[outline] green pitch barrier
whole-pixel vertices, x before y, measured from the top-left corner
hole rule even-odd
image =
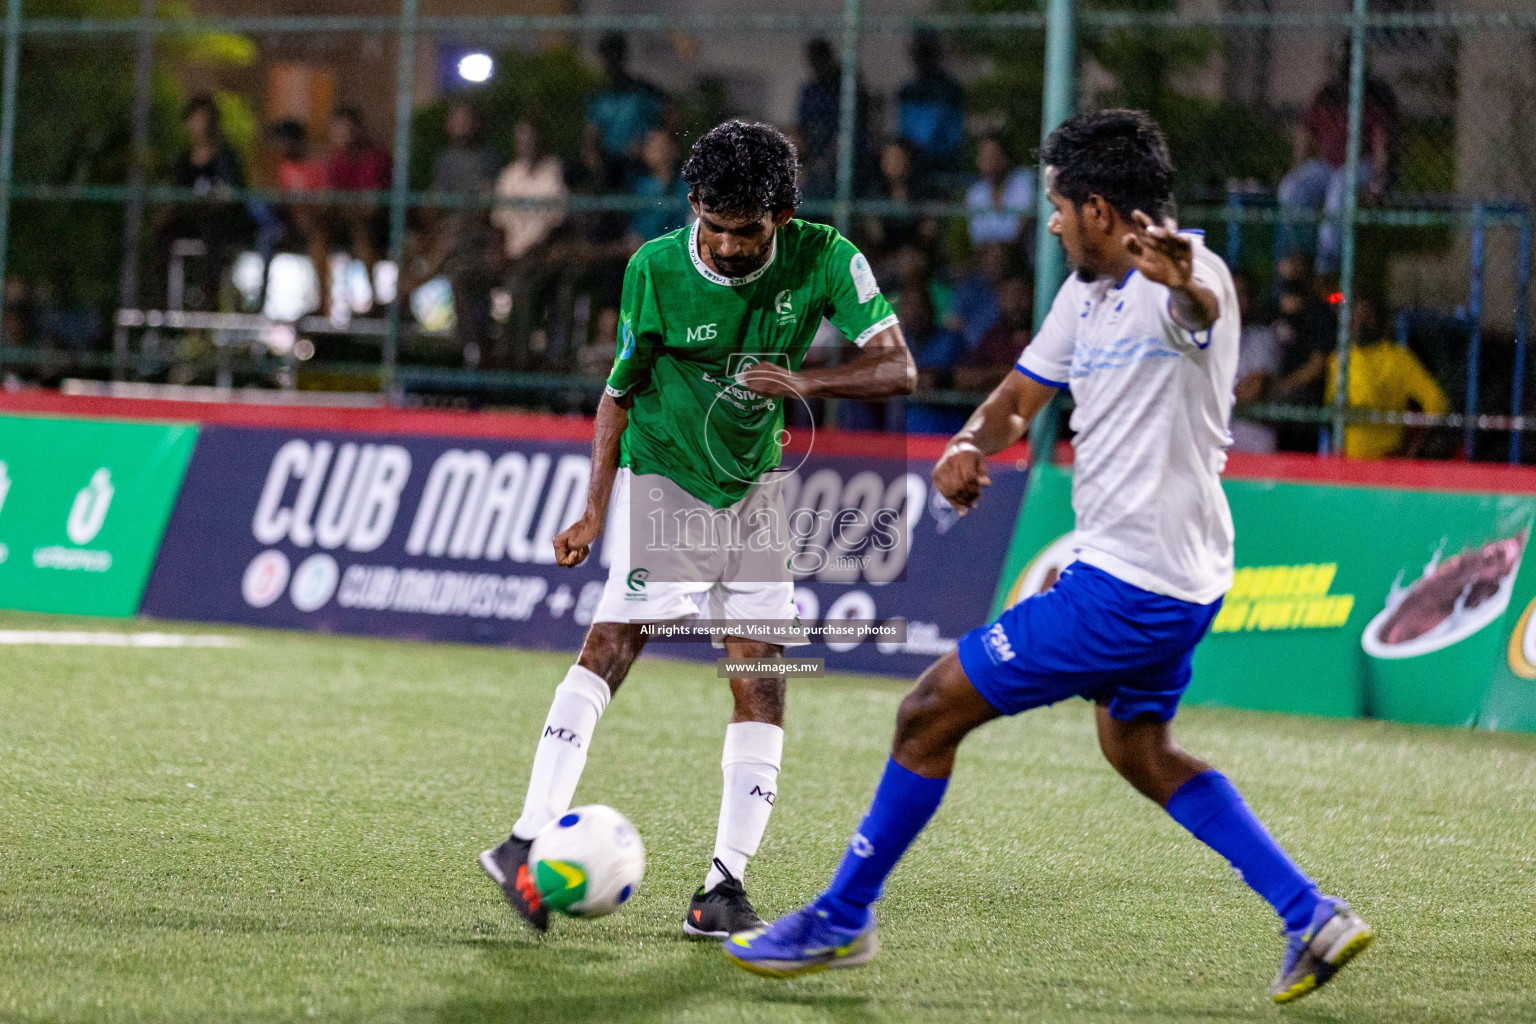
[[[0,415],[0,608],[109,616],[135,615],[198,433],[196,425]]]

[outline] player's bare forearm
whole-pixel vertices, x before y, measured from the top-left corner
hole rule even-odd
[[[893,325],[868,340],[856,358],[840,366],[793,372],[768,364],[756,365],[743,379],[743,383],[758,393],[768,395],[796,394],[802,397],[829,397],[872,400],[911,394],[916,385],[916,369],[899,325]]]
[[[630,398],[617,399],[605,393],[599,404],[595,424],[587,507],[582,517],[559,533],[553,540],[557,565],[569,568],[579,565],[588,557],[592,545],[604,527],[609,502],[618,466],[620,439],[627,424]]]
[[[1014,368],[971,415],[964,427],[951,439],[950,448],[971,444],[983,455],[992,455],[1004,450],[1022,438],[1035,417],[1054,396],[1058,389],[1045,385]]]
[[[982,493],[989,484],[986,457],[1006,449],[1024,435],[1034,417],[1053,396],[1055,390],[1014,369],[992,392],[949,443],[932,473],[932,480],[937,489],[962,516],[979,501]]]
[[[606,392],[601,400],[596,414],[587,505],[587,516],[593,518],[600,524],[604,523],[618,466],[620,439],[627,425],[630,398],[616,399]]]

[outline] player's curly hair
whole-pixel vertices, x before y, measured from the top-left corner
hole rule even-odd
[[[1128,221],[1134,210],[1141,210],[1155,221],[1174,215],[1173,165],[1163,133],[1153,118],[1142,110],[1110,109],[1076,115],[1064,122],[1048,136],[1040,151],[1042,165],[1056,167],[1055,190],[1078,206],[1097,194]]]
[[[783,133],[767,124],[731,120],[716,126],[697,140],[681,170],[681,175],[697,202],[713,211],[732,216],[755,217],[797,207],[801,198],[798,177],[798,159],[795,147]]]

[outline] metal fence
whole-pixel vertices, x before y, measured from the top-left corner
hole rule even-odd
[[[436,188],[425,158],[442,145],[440,122],[424,116],[423,53],[446,53],[444,39],[523,57],[557,49],[571,60],[522,65],[526,74],[581,77],[600,34],[621,33],[664,56],[720,49],[716,80],[691,89],[675,129],[686,138],[712,116],[754,106],[742,89],[777,89],[800,72],[754,50],[793,54],[814,38],[827,39],[836,68],[836,134],[802,209],[863,241],[917,229],[942,261],[978,274],[965,191],[977,136],[994,133],[1024,165],[1043,131],[1077,108],[1118,103],[1151,108],[1168,131],[1181,166],[1180,218],[1252,278],[1261,307],[1298,297],[1281,278],[1293,247],[1322,269],[1305,300],[1327,307],[1333,363],[1305,387],[1262,395],[1244,405],[1248,420],[1301,433],[1304,444],[1342,451],[1351,424],[1383,423],[1430,430],[1442,455],[1519,460],[1531,422],[1525,388],[1533,181],[1524,123],[1530,123],[1536,11],[1452,9],[1429,0],[1230,0],[1219,9],[1185,9],[1155,0],[1075,7],[1070,0],[982,0],[918,16],[855,0],[828,14],[675,14],[481,15],[425,11],[413,0],[388,15],[232,16],[159,12],[154,0],[94,18],[87,4],[29,9],[7,0],[0,98],[0,273],[63,237],[88,218],[95,226],[61,259],[92,278],[111,309],[111,347],[40,345],[8,316],[0,367],[19,377],[266,384],[289,388],[374,387],[386,402],[433,394],[577,408],[594,396],[604,338],[589,295],[591,265],[574,258],[539,279],[541,328],[517,318],[532,301],[514,285],[490,282],[514,309],[512,355],[474,360],[399,287],[369,282],[378,308],[336,324],[323,310],[284,318],[226,301],[185,309],[187,264],[206,257],[189,238],[177,250],[156,226],[178,208],[378,210],[381,255],[402,280],[413,257],[414,219],[559,208],[567,217],[624,217],[678,202],[621,188],[574,190],[556,202]],[[388,189],[238,187],[210,195],[165,182],[166,168],[152,154],[167,130],[155,120],[170,78],[186,78],[205,48],[288,53],[300,38],[363,51],[364,92],[393,98]],[[936,41],[966,89],[966,140],[933,167],[929,187],[907,190],[885,172],[882,124],[906,116],[891,64],[915,34]],[[1359,292],[1396,299],[1389,331],[1456,397],[1447,411],[1375,411],[1351,390],[1351,320]],[[1036,179],[1030,201],[1007,200],[994,213],[1023,219],[1017,251],[1032,253],[1037,319],[1064,272],[1039,213],[1045,205]],[[35,151],[81,134],[95,103],[125,158],[74,164]],[[543,103],[546,133],[579,147],[583,107],[526,89],[512,95],[525,112]],[[935,408],[962,408],[976,396],[941,372],[920,397]],[[1311,126],[1345,151],[1306,158],[1290,136]],[[128,84],[108,98],[75,85],[100,77]],[[1504,68],[1496,81],[1477,77],[1481,67]]]

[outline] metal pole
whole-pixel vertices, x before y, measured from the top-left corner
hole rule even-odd
[[[1332,448],[1335,453],[1343,452],[1345,439],[1345,413],[1348,407],[1350,328],[1356,241],[1355,234],[1358,199],[1359,174],[1365,76],[1365,43],[1367,0],[1353,0],[1353,17],[1351,33],[1347,151],[1344,172],[1346,184],[1341,215],[1340,293],[1341,297],[1337,338],[1337,360],[1332,425]]]
[[[1480,388],[1481,323],[1483,282],[1485,258],[1484,254],[1485,240],[1484,207],[1480,201],[1474,205],[1471,238],[1471,271],[1469,285],[1468,315],[1470,320],[1470,329],[1467,359],[1467,380],[1465,398],[1465,415],[1463,441],[1463,459],[1472,460],[1475,438],[1475,425]]]
[[[1511,416],[1522,416],[1525,369],[1528,337],[1529,301],[1531,279],[1532,229],[1531,211],[1526,207],[1520,216],[1517,261],[1517,294],[1515,316],[1515,349],[1511,406]],[[1520,462],[1522,435],[1520,431],[1511,431],[1509,460],[1513,465]]]
[[[1046,29],[1045,78],[1042,109],[1042,144],[1052,131],[1071,115],[1073,108],[1075,30],[1073,0],[1048,0]],[[1035,329],[1039,328],[1066,274],[1064,254],[1048,229],[1052,208],[1047,198],[1048,182],[1042,165],[1038,182],[1035,297],[1034,308]]]
[[[407,276],[403,264],[408,181],[408,164],[411,147],[411,120],[413,109],[415,50],[418,8],[418,0],[401,0],[401,12],[399,17],[395,133],[393,152],[393,171],[389,223],[389,257],[396,269],[396,294],[388,309],[386,330],[382,348],[381,387],[386,402],[393,404],[396,399],[396,371],[402,307],[407,298],[403,293],[403,285]]]
[[[14,139],[21,11],[21,0],[7,0],[3,65],[3,80],[0,84],[0,316],[3,316],[4,286],[8,248],[8,233],[14,157],[13,145]],[[5,339],[17,344],[21,339]]]
[[[157,0],[140,0],[140,18],[144,25],[137,35],[133,87],[131,138],[128,186],[131,190],[124,209],[123,254],[120,275],[120,307],[127,309],[140,308],[141,240],[145,206],[143,192],[145,181],[144,157],[149,147],[149,126],[154,48],[154,36],[147,23],[155,17]],[[113,380],[124,380],[129,359],[129,328],[119,322],[113,329]]]
[[[861,0],[844,0],[841,53],[840,105],[835,190],[834,222],[837,230],[844,235],[850,234],[856,150],[858,142],[858,72],[861,23]]]
[[[1075,30],[1073,0],[1048,0],[1046,29],[1045,80],[1042,107],[1042,143],[1057,126],[1070,117],[1074,106]],[[1037,205],[1034,328],[1038,331],[1066,274],[1064,254],[1049,230],[1052,207],[1047,197],[1048,183],[1043,164],[1039,170]],[[1052,462],[1060,397],[1046,404],[1030,428],[1031,447],[1036,465],[1048,465]]]

